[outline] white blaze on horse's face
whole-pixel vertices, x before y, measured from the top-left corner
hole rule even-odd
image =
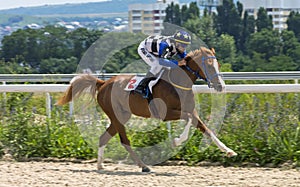
[[[225,83],[221,75],[219,70],[220,66],[220,65],[217,60],[218,59],[213,59],[213,65],[216,71],[216,75],[218,76],[215,76],[216,82],[214,88],[215,89],[220,92],[223,91],[224,91],[225,87]],[[214,84],[214,80],[212,80],[213,82]]]
[[[211,57],[207,59],[207,60],[211,61],[207,63],[209,64],[208,66],[207,79],[209,86],[213,87],[216,91],[220,92],[224,91],[225,87],[225,83],[221,75],[220,74],[219,68],[219,64],[217,60],[214,56]]]

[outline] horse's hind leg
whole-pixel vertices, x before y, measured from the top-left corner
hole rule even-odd
[[[117,132],[115,128],[111,125],[110,125],[104,133],[100,136],[99,141],[98,157],[97,162],[97,168],[98,170],[103,169],[102,162],[103,164],[104,156],[104,149],[106,145],[111,138],[116,135]]]
[[[125,127],[121,124],[119,124],[118,127],[118,131],[120,138],[122,144],[129,153],[131,157],[135,162],[138,166],[142,168],[142,172],[150,172],[150,170],[142,161],[136,154],[132,149],[130,143],[130,142],[126,134],[126,132]]]

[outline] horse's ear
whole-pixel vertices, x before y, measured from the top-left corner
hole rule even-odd
[[[215,55],[215,49],[213,48],[211,48],[212,53]]]

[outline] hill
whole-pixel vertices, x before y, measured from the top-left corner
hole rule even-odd
[[[136,0],[112,0],[110,1],[103,2],[87,3],[71,4],[55,5],[50,5],[31,7],[23,7],[11,9],[4,10],[0,10],[0,14],[4,14],[25,15],[49,15],[58,14],[56,15],[70,14],[74,15],[79,14],[92,14],[109,13],[113,13],[128,12],[128,4],[142,3],[144,4],[156,2],[156,0],[142,0],[144,1]]]
[[[155,0],[142,0],[144,1],[136,0],[107,0],[109,1],[102,2],[84,3],[72,4],[54,5],[50,5],[31,7],[24,7],[16,8],[12,9],[0,10],[0,15],[6,14],[21,15],[29,15],[33,16],[38,15],[42,16],[45,15],[64,15],[68,14],[72,15],[85,14],[120,13],[128,12],[128,6],[131,4],[137,4],[135,3],[144,4],[154,3],[157,1]],[[181,3],[189,3],[194,1],[196,0],[180,0]]]

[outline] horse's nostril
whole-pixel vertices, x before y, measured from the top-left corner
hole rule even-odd
[[[218,84],[216,88],[217,91],[220,92],[224,90],[224,88],[222,84]]]

